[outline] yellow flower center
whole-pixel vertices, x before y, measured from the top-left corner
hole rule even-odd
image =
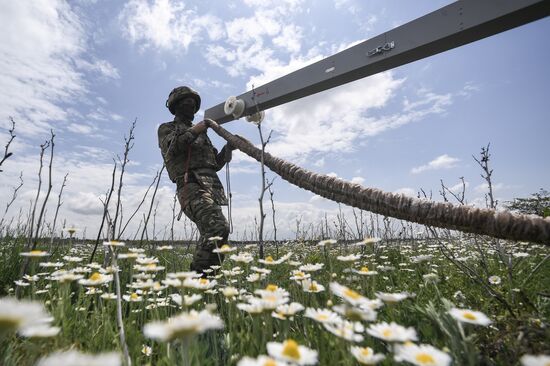
[[[382,331],[382,335],[385,337],[390,337],[392,335],[392,331],[390,329],[386,329]]]
[[[348,289],[345,290],[344,293],[345,296],[353,299],[356,300],[361,298],[361,295],[360,295],[356,292],[348,288]]]
[[[304,277],[305,275],[305,273],[301,271],[297,272],[296,272],[295,276],[298,277]]]
[[[463,315],[465,319],[471,320],[474,321],[472,320],[477,320],[477,318],[473,313],[469,312],[464,312]]]
[[[366,347],[364,348],[362,348],[360,353],[362,353],[360,354],[367,357],[371,355],[372,355],[372,350],[370,348]]]
[[[274,261],[272,257],[273,256],[267,256],[265,260],[267,262],[272,262]]]
[[[273,284],[269,284],[266,288],[267,291],[269,291],[273,292],[277,290],[278,288],[278,286]]]
[[[297,342],[291,339],[289,339],[283,343],[283,348],[282,353],[283,355],[293,359],[298,360],[300,359],[300,354]]]
[[[29,253],[34,254],[41,254],[44,252],[40,250],[31,250],[31,252]]]
[[[316,284],[315,283],[311,283],[309,287],[309,290],[312,291],[318,291],[318,288]]]
[[[420,353],[415,356],[416,361],[417,361],[421,364],[431,365],[435,364],[435,360],[430,354],[424,353]]]
[[[319,314],[317,317],[318,320],[324,321],[329,319],[329,316],[325,314]]]
[[[154,263],[149,263],[151,264],[147,264],[146,267],[149,268],[155,268],[156,266],[156,264]]]
[[[263,366],[275,366],[277,365],[275,360],[271,359],[266,360],[263,364]]]
[[[102,277],[100,273],[96,272],[95,272],[90,276],[89,280],[93,281],[97,281],[101,279]]]
[[[199,282],[201,285],[205,285],[208,284],[209,280],[204,278],[201,278],[199,281]]]
[[[360,271],[361,272],[369,272],[369,268],[365,266],[361,268]]]
[[[225,244],[219,249],[226,250],[230,249],[230,246],[227,244]]]
[[[130,296],[131,300],[137,300],[138,298],[138,294],[136,293],[132,293]]]

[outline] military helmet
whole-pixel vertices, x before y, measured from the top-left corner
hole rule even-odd
[[[173,89],[170,93],[168,98],[166,102],[166,106],[172,114],[175,114],[175,108],[177,102],[186,97],[191,97],[195,99],[196,104],[195,113],[199,110],[201,103],[201,99],[199,94],[191,88],[186,86],[181,86]]]

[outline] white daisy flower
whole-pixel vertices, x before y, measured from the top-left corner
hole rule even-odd
[[[339,323],[322,323],[326,330],[339,337],[351,342],[362,342],[364,338],[360,333],[364,332],[364,328],[362,324],[358,322],[343,321]]]
[[[71,365],[101,366],[118,366],[122,365],[120,355],[116,353],[105,353],[93,355],[82,353],[76,350],[71,350],[64,352],[56,352],[40,359],[37,366],[48,366]]]
[[[409,344],[395,346],[395,353],[394,357],[396,361],[401,362],[405,361],[418,366],[447,366],[451,364],[452,358],[446,353],[430,345],[416,345],[412,343],[407,343]]]
[[[340,323],[344,320],[336,313],[331,310],[327,309],[306,308],[304,315],[305,317],[310,318],[320,323],[333,323],[331,324]]]
[[[415,329],[411,327],[407,328],[393,322],[389,324],[385,322],[380,323],[376,324],[371,324],[367,330],[367,333],[374,337],[390,342],[400,342],[413,341],[417,340],[417,337]]]
[[[269,355],[277,359],[294,363],[300,365],[313,365],[317,363],[318,359],[318,352],[316,351],[300,345],[295,341],[289,338],[282,343],[274,342],[268,342],[266,346]]]
[[[532,355],[526,354],[528,355],[523,355],[520,360],[522,366],[546,366],[550,365],[550,355]]]
[[[467,309],[453,308],[449,310],[449,314],[458,321],[472,324],[486,326],[492,323],[492,322],[486,315],[481,312]]]
[[[385,355],[378,353],[375,354],[372,348],[368,347],[351,346],[350,350],[352,354],[359,363],[363,365],[374,365],[380,362],[385,359]]]
[[[177,339],[185,338],[197,334],[203,333],[211,329],[219,329],[223,328],[223,321],[217,316],[213,315],[206,310],[199,312],[193,310],[188,313],[182,313],[163,322],[161,321],[157,321],[150,323],[144,325],[144,335],[149,338],[167,342]]]
[[[261,355],[256,358],[245,357],[240,360],[237,364],[237,366],[288,366],[287,362],[278,361],[270,357],[263,355]]]
[[[387,303],[396,303],[408,298],[409,296],[408,294],[403,292],[401,293],[390,293],[376,292],[376,297],[381,300]]]

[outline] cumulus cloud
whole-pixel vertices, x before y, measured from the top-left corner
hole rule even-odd
[[[52,121],[63,121],[68,119],[72,112],[66,105],[88,93],[86,73],[99,74],[108,78],[118,78],[118,70],[107,61],[94,58],[88,51],[86,30],[81,20],[67,2],[59,0],[41,0],[32,2],[20,1],[11,1],[3,2],[0,14],[0,23],[5,31],[0,33],[0,122],[5,125],[8,116],[13,116],[18,123],[18,134],[24,136],[33,136],[49,132]]]
[[[432,170],[448,169],[456,167],[456,165],[460,160],[460,159],[452,157],[446,154],[437,157],[433,160],[426,164],[416,167],[412,168],[411,173],[416,174],[423,173],[421,172]]]
[[[415,189],[408,187],[404,187],[396,190],[392,193],[399,194],[403,194],[403,195],[415,198],[417,198],[417,192]]]
[[[150,48],[174,51],[182,50],[186,51],[192,43],[198,42],[206,36],[211,40],[218,40],[225,34],[225,30],[220,19],[210,14],[198,16],[195,10],[187,7],[181,2],[170,0],[155,0],[151,3],[146,0],[130,0],[119,15],[125,37],[132,42],[140,45],[143,49]]]

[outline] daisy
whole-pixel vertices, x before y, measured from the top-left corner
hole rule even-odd
[[[32,326],[26,327],[19,329],[18,334],[26,338],[46,338],[53,337],[58,335],[61,329],[58,327],[53,327],[48,324],[40,324]]]
[[[107,275],[101,274],[97,272],[95,272],[87,279],[80,279],[78,283],[84,286],[98,286],[111,282],[113,279],[113,275]]]
[[[374,337],[390,342],[400,342],[413,341],[417,340],[417,337],[415,329],[411,327],[410,328],[406,328],[393,322],[389,324],[385,322],[381,322],[383,323],[373,324],[367,329],[367,333]]]
[[[104,247],[105,246],[116,247],[121,247],[125,246],[125,243],[120,241],[112,240],[103,242]]]
[[[169,245],[163,245],[165,246],[160,246],[155,249],[158,251],[166,251],[173,250],[173,246]]]
[[[322,285],[313,280],[307,279],[301,282],[302,288],[304,292],[315,293],[321,292],[325,290],[325,287]]]
[[[80,262],[84,259],[80,257],[70,256],[63,256],[63,259],[68,262],[73,262],[75,263]]]
[[[499,276],[493,275],[488,278],[489,283],[495,285],[499,285],[501,282],[501,278]]]
[[[381,300],[387,303],[396,303],[401,301],[409,297],[410,296],[406,293],[390,293],[376,292],[376,297]]]
[[[361,254],[351,254],[347,256],[339,256],[338,255],[337,260],[344,262],[353,262],[358,260],[361,258]]]
[[[253,283],[258,281],[264,277],[261,276],[265,276],[265,275],[257,273],[255,273],[248,275],[246,278],[247,282]]]
[[[274,358],[300,365],[313,365],[317,363],[318,359],[318,352],[316,351],[300,345],[295,341],[289,338],[282,343],[274,342],[268,342],[266,346],[269,355]]]
[[[320,270],[324,267],[324,263],[317,263],[313,264],[306,264],[299,267],[300,272],[301,271],[308,272],[315,272]]]
[[[40,250],[32,250],[29,252],[21,252],[20,254],[21,256],[30,257],[43,257],[51,255],[48,252]]]
[[[345,304],[332,307],[333,310],[351,320],[359,321],[360,320],[370,322],[375,321],[377,317],[377,313],[374,309],[368,308],[370,307],[361,308],[350,306]]]
[[[345,286],[339,284],[335,282],[331,282],[330,287],[331,291],[337,296],[345,300],[352,305],[357,306],[362,303],[366,303],[369,299],[361,295],[355,291]]]
[[[492,322],[486,315],[481,312],[465,309],[453,308],[449,310],[449,314],[458,321],[472,324],[486,326],[492,323]]]
[[[263,355],[261,355],[257,357],[259,358],[253,359],[255,358],[246,357],[242,358],[237,364],[237,366],[287,366],[289,365],[285,362],[278,361],[270,357]]]
[[[291,280],[300,281],[307,279],[311,277],[311,275],[299,270],[294,270],[291,272],[292,276],[290,278]]]
[[[136,293],[134,292],[129,295],[124,295],[122,296],[125,301],[130,302],[140,302],[144,299]]]
[[[0,332],[4,330],[16,330],[28,327],[43,322],[44,319],[49,318],[49,315],[44,308],[42,303],[23,300],[18,300],[14,298],[6,297],[0,299]]]
[[[241,303],[237,304],[237,308],[250,314],[253,315],[261,314],[264,310],[263,305],[259,302],[255,302],[251,303]]]
[[[191,278],[197,278],[201,277],[201,274],[199,274],[195,271],[189,271],[185,272],[177,272],[167,273],[167,277],[172,278],[182,279]]]
[[[243,252],[237,255],[234,254],[229,257],[229,259],[234,261],[236,262],[245,263],[249,263],[253,261],[254,260],[253,255],[247,252]]]
[[[144,344],[142,347],[141,351],[142,353],[143,354],[148,357],[152,355],[152,347],[148,346]]]
[[[217,284],[217,280],[211,280],[203,278],[198,279],[192,278],[186,278],[183,283],[183,286],[188,288],[192,288],[200,290],[206,290],[214,288]]]
[[[335,324],[327,323],[322,324],[326,330],[339,337],[351,342],[362,342],[364,338],[360,333],[364,332],[364,328],[362,324],[358,322],[343,321]]]
[[[259,259],[258,262],[267,265],[277,265],[283,263],[284,259],[283,261],[282,258],[277,259],[279,260],[274,260],[272,256],[268,256],[264,259]]]
[[[155,321],[144,325],[144,335],[149,338],[167,342],[177,339],[184,338],[197,334],[203,333],[211,329],[219,329],[223,328],[223,321],[217,316],[213,315],[206,310],[199,312],[193,310],[188,313],[182,313],[163,322],[161,321]]]
[[[342,318],[336,313],[328,309],[321,309],[307,308],[304,314],[305,317],[312,319],[320,323],[333,323],[333,324],[342,322]]]
[[[433,259],[433,255],[420,255],[411,258],[411,262],[416,263],[420,263],[429,261]]]
[[[372,348],[368,347],[351,346],[350,351],[355,358],[360,364],[365,365],[374,365],[380,362],[385,359],[385,355],[378,353],[375,354]]]
[[[105,353],[93,355],[82,353],[76,350],[72,350],[64,352],[56,352],[43,358],[38,362],[37,366],[47,366],[70,365],[104,366],[119,366],[122,364],[120,355],[116,353]]]
[[[360,275],[375,275],[379,272],[370,270],[367,266],[364,266],[359,269],[360,270],[354,269],[352,269],[352,273],[353,272]]]
[[[417,345],[411,343],[404,345],[395,345],[395,355],[394,357],[396,361],[401,362],[405,361],[418,366],[447,366],[451,364],[452,358],[446,353],[430,345]]]
[[[231,247],[227,244],[223,244],[220,248],[213,249],[212,252],[217,253],[224,254],[232,252],[237,250],[237,248],[235,247]]]
[[[304,310],[304,306],[302,304],[295,302],[293,302],[289,304],[285,304],[277,306],[276,311],[278,313],[287,316],[293,316],[297,313]]]
[[[337,243],[337,240],[331,239],[325,239],[327,240],[322,240],[318,242],[317,246],[319,247],[323,247],[332,245]]]
[[[520,360],[522,366],[546,366],[550,365],[550,356],[548,355],[532,355],[526,354],[528,355],[523,355]]]

